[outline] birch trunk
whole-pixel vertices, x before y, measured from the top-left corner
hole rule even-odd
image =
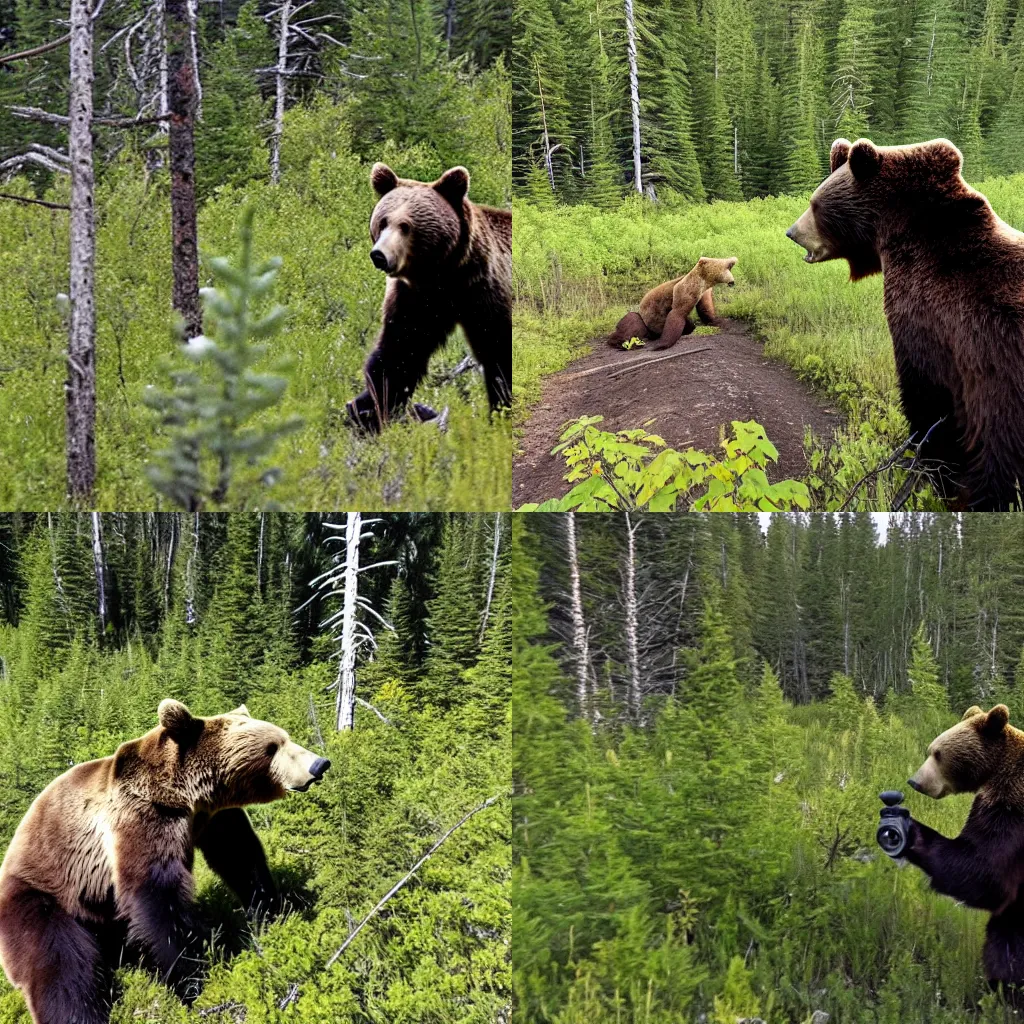
[[[289,19],[291,11],[291,0],[284,0],[280,15],[281,21],[278,48],[278,62],[276,70],[276,102],[271,154],[271,179],[274,184],[279,183],[280,171],[280,146],[285,108],[286,90],[286,76],[288,53],[288,39]]]
[[[361,514],[357,512],[348,512],[345,533],[346,555],[344,569],[343,613],[342,618],[340,657],[337,687],[336,727],[338,731],[352,730],[354,723],[355,695],[356,623],[359,563],[359,549],[361,530]]]
[[[574,660],[576,664],[577,695],[580,712],[583,717],[590,718],[590,704],[588,691],[589,661],[588,637],[583,613],[575,517],[575,513],[569,511],[566,515],[567,544],[570,576]]]
[[[73,498],[86,498],[91,493],[95,476],[95,336],[94,279],[95,249],[93,147],[92,134],[93,100],[93,32],[89,0],[71,0],[69,151],[71,165],[70,230],[70,324],[68,348],[68,376],[66,386],[66,451],[68,491]]]
[[[189,26],[190,51],[194,90],[196,98],[195,117],[199,122],[203,119],[202,108],[203,96],[199,68],[198,45],[198,0],[188,0],[187,11]]]
[[[638,616],[636,590],[636,571],[635,536],[640,524],[640,520],[634,526],[627,511],[625,516],[627,539],[627,559],[625,569],[625,593],[624,597],[626,624],[627,657],[629,677],[629,705],[634,718],[638,718],[640,709],[640,683],[638,631]]]
[[[105,564],[100,516],[98,512],[93,512],[91,516],[94,565],[98,597],[98,613],[101,637],[105,632],[107,611],[105,571]]]
[[[635,187],[639,194],[643,194],[641,166],[640,105],[638,80],[636,36],[634,18],[633,0],[625,0],[625,7],[631,110],[633,133],[633,156]]]
[[[496,513],[495,518],[492,558],[485,608],[483,613],[479,637],[482,643],[486,630],[494,591],[498,561],[501,531],[501,513]]]
[[[187,0],[165,0],[164,16],[167,51],[170,121],[169,148],[171,179],[173,306],[184,320],[187,337],[192,338],[202,333],[202,317],[198,289],[198,254],[196,213],[194,124],[197,99],[191,55],[191,34]]]

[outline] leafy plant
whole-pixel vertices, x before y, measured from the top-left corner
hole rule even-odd
[[[807,486],[793,479],[770,484],[765,471],[769,462],[777,461],[778,452],[757,422],[732,422],[734,436],[723,439],[724,459],[690,448],[682,452],[666,447],[666,441],[643,428],[610,432],[598,429],[602,416],[583,417],[566,427],[553,454],[562,454],[568,467],[567,480],[576,484],[565,497],[521,506],[518,511],[598,511],[623,510],[674,511],[680,506],[693,511],[777,511],[809,508]]]
[[[646,343],[644,340],[637,337],[633,337],[622,343],[621,347],[625,350],[630,350],[641,347],[645,347]]]
[[[284,376],[259,372],[254,368],[267,352],[267,341],[280,332],[287,310],[277,305],[261,318],[254,317],[254,303],[269,293],[282,263],[278,257],[254,266],[252,239],[253,209],[244,211],[239,232],[241,251],[237,266],[224,257],[206,261],[219,287],[201,289],[206,316],[214,337],[203,335],[184,340],[180,351],[197,369],[171,369],[172,390],[165,392],[147,388],[143,401],[160,414],[162,424],[170,429],[170,443],[145,470],[154,488],[179,506],[194,512],[209,504],[224,504],[240,460],[252,467],[271,452],[281,437],[302,427],[303,421],[295,415],[275,424],[252,423],[257,414],[278,404],[288,383]],[[281,470],[267,467],[260,471],[260,481],[269,486],[279,478]]]

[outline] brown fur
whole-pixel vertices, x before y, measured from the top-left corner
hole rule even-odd
[[[102,943],[119,928],[144,949],[162,974],[185,998],[196,994],[189,952],[198,936],[192,913],[194,848],[202,850],[208,862],[247,906],[274,898],[274,888],[263,851],[242,806],[279,799],[289,790],[306,788],[328,764],[292,742],[282,728],[251,718],[244,706],[228,714],[205,719],[194,718],[183,704],[165,700],[159,707],[159,725],[139,739],[122,744],[114,755],[78,765],[51,782],[35,800],[17,828],[0,868],[0,960],[10,981],[23,991],[35,1024],[103,1024],[109,1015],[109,971],[115,966]]]
[[[807,263],[846,258],[853,281],[878,272],[884,273],[885,311],[891,333],[904,411],[917,440],[928,437],[919,454],[943,467],[937,484],[944,497],[981,512],[1019,507],[1017,488],[1024,477],[1024,235],[1002,222],[985,197],[963,181],[961,153],[945,138],[912,146],[876,147],[868,140],[833,142],[830,175],[817,189],[807,210],[786,234],[807,250]]]
[[[1020,1004],[1024,973],[1024,733],[1008,724],[1009,712],[1005,705],[997,705],[986,713],[976,706],[969,709],[959,723],[936,738],[929,747],[927,760],[909,781],[913,789],[938,799],[953,793],[977,793],[963,829],[957,839],[948,839],[916,820],[911,823],[910,843],[904,856],[928,875],[935,890],[973,907],[990,911],[983,956],[986,973],[993,986],[1003,986],[1011,1002]]]
[[[426,372],[429,361],[457,325],[461,325],[477,362],[482,368],[492,411],[511,402],[511,211],[477,205],[468,199],[469,174],[464,167],[454,167],[432,184],[399,178],[385,164],[375,164],[370,181],[380,198],[370,220],[371,259],[388,277],[382,313],[383,324],[377,343],[365,366],[366,390],[347,404],[350,422],[374,432],[405,408]],[[415,406],[419,419],[433,418],[429,406]]]
[[[735,285],[731,270],[738,258],[715,258],[701,257],[693,269],[686,274],[663,283],[648,291],[641,300],[638,313],[630,313],[624,316],[608,339],[609,346],[618,347],[633,337],[658,339],[658,343],[650,347],[654,350],[670,348],[683,336],[692,332],[694,326],[688,316],[696,308],[699,317],[705,324],[714,324],[715,316],[712,288],[718,284]]]

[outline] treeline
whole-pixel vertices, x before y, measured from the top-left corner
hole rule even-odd
[[[0,848],[4,847],[32,798],[72,764],[113,753],[118,744],[153,728],[160,699],[180,698],[198,714],[218,714],[245,702],[254,716],[275,722],[332,761],[331,779],[311,793],[255,809],[252,814],[292,913],[256,928],[200,862],[200,902],[213,931],[205,971],[208,976],[193,1019],[235,1020],[246,1013],[273,1017],[294,983],[289,1015],[301,1021],[443,1023],[455,1019],[495,1020],[509,1003],[509,878],[510,642],[509,519],[499,515],[389,514],[361,519],[358,636],[375,636],[357,646],[355,729],[340,732],[334,727],[342,629],[328,620],[341,608],[338,588],[310,585],[344,561],[346,514],[143,514],[7,513],[0,517]],[[463,815],[492,795],[503,798],[459,830],[330,970],[324,964],[364,913]],[[121,971],[118,1015],[168,1023],[183,1020],[181,1004],[145,971]],[[0,985],[0,1023],[23,1020],[21,996]]]
[[[837,137],[869,137],[879,144],[899,144],[946,136],[962,149],[969,181],[1024,169],[1024,6],[1017,0],[909,0],[889,5],[860,0],[638,0],[625,4],[599,0],[521,0],[515,5],[513,35],[514,180],[521,194],[543,204],[558,200],[610,206],[638,188],[651,197],[677,194],[689,200],[738,199],[812,189],[827,174],[829,145]],[[637,116],[634,120],[630,76],[630,34],[635,41]],[[637,153],[641,168],[639,185],[633,170]]]
[[[708,594],[719,591],[736,647],[741,678],[753,683],[765,661],[777,672],[785,697],[800,704],[827,697],[836,671],[851,677],[858,692],[882,700],[888,692],[902,693],[915,636],[921,629],[936,654],[939,678],[954,707],[1024,696],[1024,524],[1014,515],[902,513],[890,515],[882,544],[870,513],[773,514],[764,532],[757,514],[564,516],[543,514],[528,517],[528,530],[543,539],[542,594],[551,604],[551,627],[565,643],[561,651],[574,705],[590,718],[643,721],[648,698],[677,694],[689,684],[685,650],[693,646]],[[574,620],[573,551],[579,574],[578,622]],[[566,526],[574,523],[575,546]]]
[[[513,801],[514,1008],[522,1024],[666,1024],[760,1020],[777,1024],[1006,1024],[1015,1017],[987,988],[980,959],[985,916],[932,892],[922,871],[900,870],[876,849],[878,792],[899,786],[922,761],[930,740],[957,719],[928,638],[919,630],[897,686],[876,702],[843,673],[829,679],[829,699],[796,706],[785,698],[772,665],[750,651],[750,621],[735,596],[751,579],[729,537],[742,536],[765,583],[776,572],[770,600],[792,608],[794,579],[785,562],[797,553],[809,562],[810,525],[777,532],[769,548],[755,537],[756,524],[719,515],[688,533],[672,520],[700,521],[691,515],[650,517],[635,538],[645,561],[683,581],[689,563],[699,596],[683,601],[686,635],[674,634],[687,670],[676,688],[645,696],[640,722],[630,722],[607,703],[595,721],[579,714],[570,642],[550,643],[572,593],[552,586],[552,536],[535,516],[519,516],[514,524],[513,621],[514,796]],[[615,535],[588,526],[607,517],[578,517],[580,551],[588,567],[581,580],[604,587],[605,611],[586,623],[594,644],[628,649],[630,622],[616,602]],[[908,793],[912,814],[948,836],[959,832],[970,805],[969,795],[936,802]],[[643,580],[645,615],[655,615],[660,600],[678,613],[681,593],[667,589],[667,575]],[[878,579],[886,551],[874,545],[865,519],[859,552],[865,577]],[[899,615],[895,574],[872,594],[884,603],[878,614]],[[969,579],[987,563],[994,583],[996,561],[952,555]],[[903,541],[890,534],[894,546],[936,547],[940,535]],[[875,609],[860,604],[850,623],[873,619]],[[970,591],[976,602],[988,596],[980,585]],[[666,526],[640,539],[655,519]]]
[[[442,136],[452,129],[446,111],[465,93],[479,95],[508,88],[503,56],[512,43],[509,5],[492,0],[391,0],[356,5],[327,0],[306,4],[290,0],[215,0],[211,3],[187,2],[198,63],[199,108],[196,124],[197,187],[202,198],[218,186],[267,175],[280,81],[285,106],[325,99],[344,103],[359,156],[376,159],[388,139],[400,145],[419,143],[442,159],[448,156]],[[37,146],[63,151],[66,129],[53,123],[26,120],[12,115],[11,106],[32,107],[66,117],[68,106],[69,53],[66,44],[23,60],[4,63],[4,57],[34,49],[59,38],[67,32],[68,4],[52,0],[1,0],[0,5],[0,177],[5,159],[33,152],[33,161],[22,165],[44,181],[49,176],[37,156],[62,164]],[[167,107],[163,0],[106,0],[96,20],[95,115],[98,119],[156,117]],[[99,128],[96,143],[109,160],[127,146],[143,150],[152,168],[166,163],[166,129],[151,121],[131,130]],[[281,16],[286,9],[290,23],[281,57]]]

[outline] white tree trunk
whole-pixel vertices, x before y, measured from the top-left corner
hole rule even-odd
[[[485,634],[492,602],[495,584],[498,561],[502,521],[500,513],[496,513],[495,518],[492,558],[485,608],[483,613],[479,637],[482,642]]]
[[[200,122],[203,117],[202,105],[203,97],[199,68],[197,35],[198,31],[198,0],[188,0],[187,7],[189,26],[191,58],[195,92],[196,98],[195,119]]]
[[[265,519],[266,512],[260,512],[260,523],[257,558],[257,593],[262,593],[262,567],[264,551]]]
[[[625,0],[625,9],[627,32],[627,45],[633,138],[634,185],[639,194],[643,194],[641,166],[640,105],[638,80],[636,36],[634,18],[633,0]]]
[[[576,664],[577,694],[580,713],[584,717],[589,717],[588,681],[589,677],[589,648],[587,631],[583,612],[575,518],[575,513],[569,511],[566,515],[567,544],[570,575],[574,659]]]
[[[350,511],[347,515],[345,538],[346,552],[343,577],[344,581],[339,670],[337,681],[337,696],[336,727],[338,731],[351,730],[354,725],[355,693],[356,627],[359,562],[359,548],[361,532],[361,513]]]
[[[95,244],[92,120],[93,116],[93,30],[89,0],[71,0],[69,148],[71,166],[70,231],[70,324],[67,363],[68,373],[66,388],[66,450],[69,493],[75,497],[86,497],[91,493],[95,475],[95,330],[94,283]]]
[[[271,154],[271,179],[274,184],[279,183],[280,171],[280,147],[285,109],[289,19],[291,11],[291,0],[284,0],[280,13],[280,31],[278,45],[278,62],[276,70],[276,102]]]
[[[629,703],[631,712],[635,718],[639,718],[641,690],[639,660],[638,627],[638,614],[636,590],[636,570],[635,535],[640,525],[640,520],[634,525],[627,511],[625,516],[627,539],[627,558],[624,576],[627,656],[629,679]]]
[[[105,563],[103,547],[101,520],[98,512],[93,512],[91,516],[92,522],[92,534],[94,565],[98,596],[98,612],[101,636],[105,631],[107,616],[106,584],[105,577]]]

